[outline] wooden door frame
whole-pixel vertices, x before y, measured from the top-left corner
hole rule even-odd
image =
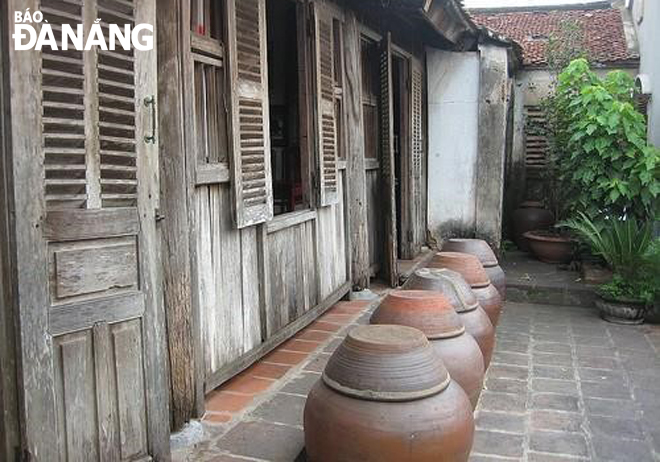
[[[2,64],[0,68],[0,138],[2,142],[0,146],[0,415],[0,459],[11,460],[17,457],[20,451],[21,441],[18,412],[17,367],[15,328],[14,268],[13,249],[15,239],[11,229],[11,222],[14,209],[11,192],[13,185],[11,171],[12,157],[11,127],[9,74],[9,17],[8,4],[4,1],[0,8],[0,59]]]

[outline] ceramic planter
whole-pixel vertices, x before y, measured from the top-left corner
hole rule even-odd
[[[459,316],[467,331],[476,341],[483,355],[485,368],[489,365],[494,347],[495,337],[494,328],[487,314],[480,305],[470,287],[460,274],[447,269],[433,269],[428,268],[416,270],[403,288],[410,289],[432,290],[440,292],[448,299]]]
[[[491,283],[487,286],[482,288],[474,288],[472,289],[478,301],[488,316],[493,326],[497,327],[503,304],[502,298],[496,288]]]
[[[371,317],[371,324],[394,324],[417,328],[425,334],[445,365],[450,375],[467,394],[474,409],[476,407],[483,385],[485,367],[482,353],[475,339],[465,331],[464,325],[448,299],[439,292],[423,290],[402,290],[389,293]]]
[[[476,256],[483,266],[491,282],[499,292],[504,301],[506,298],[506,281],[505,274],[500,266],[496,256],[486,241],[479,239],[451,238],[443,246],[443,251],[459,252],[466,253]]]
[[[599,309],[601,317],[605,320],[613,323],[634,325],[643,324],[648,308],[644,302],[631,301],[627,301],[608,299],[598,295],[595,303]]]
[[[309,393],[304,412],[305,443],[308,460],[314,462],[356,461],[373,462],[434,462],[467,461],[473,440],[474,424],[471,405],[466,394],[449,376],[442,362],[422,332],[409,327],[385,325],[377,326],[373,325],[354,328],[331,357],[321,378]]]
[[[526,251],[531,251],[524,233],[534,230],[549,229],[554,223],[554,214],[545,208],[541,202],[527,201],[521,204],[519,208],[514,211],[512,216],[512,220],[514,235],[514,240],[520,249]]]
[[[542,233],[534,231],[529,231],[524,234],[528,241],[531,251],[537,259],[543,262],[551,264],[564,264],[569,263],[572,259],[574,251],[574,241],[569,238],[561,236],[547,236]]]

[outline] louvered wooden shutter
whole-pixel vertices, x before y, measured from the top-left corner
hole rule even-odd
[[[319,191],[319,200],[321,207],[335,203],[339,200],[338,191],[338,172],[337,168],[338,146],[334,93],[334,68],[336,64],[334,60],[334,52],[333,17],[328,11],[318,4],[313,4],[315,47],[315,53],[316,115],[317,119],[316,124],[317,130],[316,134],[317,168]]]
[[[45,46],[42,53],[42,113],[46,203],[49,210],[81,208],[133,207],[137,205],[135,69],[133,51],[125,51],[118,45],[114,51],[95,49],[88,51],[62,50],[60,42],[55,52]],[[57,32],[63,24],[70,24],[75,31],[76,24],[84,22],[82,3],[57,0],[43,0],[41,6],[44,16]],[[108,23],[134,25],[133,1],[98,0],[96,8],[107,43],[109,34]]]
[[[531,178],[537,178],[541,177],[547,166],[547,158],[548,144],[546,132],[547,120],[542,108],[538,106],[525,106],[526,113],[525,142],[525,159],[527,176]]]
[[[397,267],[397,246],[396,213],[395,182],[393,98],[392,59],[392,49],[390,33],[381,41],[380,60],[380,110],[381,148],[381,165],[385,226],[384,252],[385,258],[385,272],[390,285],[394,287],[398,284]]]
[[[231,105],[232,147],[231,171],[232,175],[236,225],[241,228],[267,221],[273,217],[273,203],[270,156],[268,93],[266,54],[266,19],[265,0],[227,0],[227,47],[230,75],[231,90],[230,101]]]
[[[423,200],[423,161],[424,157],[423,104],[422,90],[423,86],[423,70],[421,62],[415,59],[411,59],[411,127],[413,183],[413,240],[412,245],[414,254],[418,253],[424,240],[425,226]]]

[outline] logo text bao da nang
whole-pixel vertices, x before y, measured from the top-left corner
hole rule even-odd
[[[99,18],[94,21],[86,35],[82,24],[77,24],[75,29],[69,24],[61,24],[61,30],[54,31],[50,24],[45,20],[41,11],[31,13],[29,9],[24,12],[14,12],[14,32],[12,36],[15,50],[41,50],[45,47],[55,50],[66,50],[70,49],[83,50],[90,50],[94,45],[103,50],[114,50],[118,47],[129,50],[133,47],[138,50],[153,50],[153,26],[149,24],[125,25],[109,24],[107,37],[105,36]],[[39,24],[40,28],[36,28],[35,24]]]

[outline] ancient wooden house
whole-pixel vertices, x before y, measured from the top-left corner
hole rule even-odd
[[[426,245],[428,144],[425,48],[430,47],[456,52],[473,51],[492,38],[473,25],[456,0],[361,0],[7,0],[0,6],[2,174],[0,180],[0,460],[167,460],[170,430],[203,412],[204,395],[295,333],[352,290],[364,289],[375,276],[394,286],[399,282],[399,261],[415,259]],[[16,50],[13,43],[14,11],[41,11],[55,32],[79,23],[88,32],[97,18],[106,36],[112,24],[152,24],[156,32],[154,49]]]

